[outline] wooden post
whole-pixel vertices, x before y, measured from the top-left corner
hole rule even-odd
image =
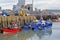
[[[4,23],[5,21],[5,19],[3,15],[2,18],[2,27],[5,27]]]
[[[7,27],[7,17],[4,17],[4,27]]]
[[[0,30],[2,27],[1,16],[0,19]]]
[[[19,26],[21,26],[21,16],[19,16]]]

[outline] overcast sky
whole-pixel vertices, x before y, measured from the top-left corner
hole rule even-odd
[[[34,0],[34,8],[45,9],[60,9],[60,0]],[[18,0],[0,0],[0,5],[2,8],[3,9],[12,9],[12,6],[16,4],[17,4]],[[26,0],[26,5],[28,3],[32,3],[32,0]]]

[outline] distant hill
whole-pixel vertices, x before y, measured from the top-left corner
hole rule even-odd
[[[50,12],[60,12],[60,10],[47,10]]]

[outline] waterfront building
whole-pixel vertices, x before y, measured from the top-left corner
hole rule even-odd
[[[17,6],[20,6],[25,5],[25,0],[18,0]]]
[[[32,12],[33,10],[32,4],[28,4],[26,5],[29,11]]]
[[[2,10],[1,6],[0,9],[1,10]]]
[[[18,0],[18,1],[17,5],[13,5],[13,9],[15,12],[19,11],[21,7],[25,5],[25,0]]]

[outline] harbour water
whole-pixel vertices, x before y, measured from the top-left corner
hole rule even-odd
[[[34,31],[30,30],[26,31],[26,30],[21,32],[17,34],[13,34],[9,35],[11,34],[7,35],[0,34],[0,40],[60,40],[60,23],[58,22],[54,22],[52,27],[53,28],[47,31]]]

